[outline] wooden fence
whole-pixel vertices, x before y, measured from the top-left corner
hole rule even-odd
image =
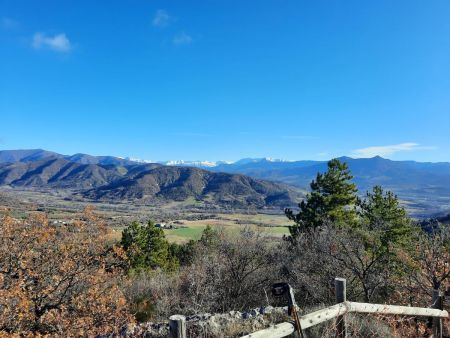
[[[403,306],[351,302],[346,300],[346,280],[341,278],[336,278],[335,282],[336,300],[337,304],[305,315],[300,318],[300,324],[301,330],[309,328],[329,320],[336,319],[336,338],[347,338],[345,319],[345,314],[350,313],[360,313],[390,315],[400,315],[416,317],[429,317],[433,319],[433,338],[442,338],[443,330],[443,326],[442,319],[448,318],[448,312],[442,309],[443,301],[443,297],[436,289],[433,293],[432,305],[431,308],[426,308]],[[293,323],[284,322],[242,337],[240,338],[278,338],[285,337],[297,331]],[[169,328],[171,338],[186,338],[186,325],[184,316],[176,315],[170,317]]]

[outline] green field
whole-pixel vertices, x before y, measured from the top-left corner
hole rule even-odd
[[[193,220],[193,216],[199,215],[198,211],[193,212],[185,206],[200,204],[193,197],[182,203],[174,202],[161,206],[152,206],[136,204],[125,202],[114,203],[100,202],[96,203],[79,200],[65,200],[63,196],[40,192],[30,191],[6,190],[2,189],[0,193],[0,211],[10,214],[17,218],[26,218],[31,212],[45,212],[48,216],[50,221],[56,220],[61,221],[70,221],[79,216],[85,207],[93,204],[108,226],[109,230],[108,241],[112,243],[120,241],[121,233],[125,226],[133,221],[146,222],[150,219],[158,222],[168,218],[172,223],[176,220],[181,223],[177,229],[164,229],[166,237],[171,242],[181,243],[200,239],[202,232],[207,225],[217,228],[221,228],[228,233],[237,235],[241,230],[249,227],[255,231],[261,232],[264,236],[278,238],[289,233],[287,226],[292,223],[281,213],[259,213],[246,210],[237,210],[233,213],[204,211],[210,218]]]
[[[193,226],[184,228],[172,229],[168,229],[164,230],[167,239],[171,242],[185,242],[191,240],[199,240],[201,237],[203,231],[206,226],[200,225],[202,226]]]
[[[167,239],[171,242],[184,243],[190,240],[200,240],[203,231],[206,227],[206,224],[192,224],[186,227],[175,229],[165,229],[164,232]],[[276,226],[272,227],[260,227],[252,225],[210,225],[214,228],[221,228],[225,231],[231,234],[237,234],[246,227],[266,235],[270,237],[280,237],[286,234],[289,234],[289,231],[287,227]]]

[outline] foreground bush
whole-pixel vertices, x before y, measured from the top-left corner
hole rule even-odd
[[[69,336],[78,335],[89,336],[107,332],[115,332],[130,320],[125,299],[118,287],[124,261],[118,248],[105,248],[105,239],[106,231],[104,226],[91,210],[87,209],[83,217],[69,225],[50,226],[44,215],[37,215],[25,221],[18,221],[7,216],[3,217],[0,222],[0,334],[13,335],[43,334]]]
[[[126,292],[129,300],[136,312],[138,320],[163,319],[175,313],[191,314],[207,312],[214,313],[221,313],[233,310],[245,310],[267,304],[267,295],[273,282],[278,281],[276,247],[273,243],[268,242],[261,233],[244,229],[238,234],[229,234],[219,231],[204,236],[192,248],[192,263],[181,267],[176,273],[159,269],[132,276],[132,283]]]

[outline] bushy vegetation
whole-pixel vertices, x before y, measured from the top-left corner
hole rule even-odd
[[[332,281],[337,276],[346,278],[348,282],[348,298],[357,301],[426,306],[430,304],[432,287],[444,289],[444,283],[449,276],[449,226],[438,226],[432,231],[425,231],[410,219],[394,194],[377,186],[363,198],[359,198],[347,166],[334,159],[329,164],[328,172],[319,175],[311,184],[311,192],[299,206],[298,211],[286,210],[286,216],[294,222],[290,229],[290,235],[279,241],[269,240],[260,233],[244,228],[237,237],[222,231],[208,228],[200,241],[186,244],[173,251],[181,264],[176,274],[161,268],[135,277],[132,285],[140,285],[138,298],[149,300],[154,305],[142,318],[149,319],[163,318],[174,313],[223,312],[231,310],[243,310],[267,304],[271,283],[282,280],[288,282],[297,290],[299,307],[310,308],[320,304],[333,304],[334,300]]]
[[[106,227],[91,209],[87,209],[83,215],[71,224],[54,226],[49,225],[45,215],[39,214],[24,220],[19,221],[7,216],[1,218],[0,233],[0,335],[11,336],[51,335],[56,336],[92,336],[106,332],[116,332],[128,322],[132,321],[126,300],[119,286],[123,283],[123,272],[126,262],[121,247],[105,247]]]
[[[223,231],[219,228],[206,227],[199,240],[180,245],[167,242],[163,231],[150,221],[145,224],[134,222],[124,229],[120,243],[111,247],[106,245],[104,223],[89,209],[84,216],[68,225],[50,226],[43,215],[18,221],[6,216],[0,222],[0,332],[7,334],[26,334],[31,332],[40,334],[91,335],[116,331],[134,318],[139,321],[160,320],[176,313],[187,314],[225,312],[232,310],[244,310],[274,303],[269,296],[272,282],[287,281],[296,289],[298,305],[304,309],[334,303],[332,280],[337,276],[346,278],[348,283],[348,298],[353,301],[404,304],[429,306],[432,288],[443,290],[450,275],[450,226],[434,223],[425,228],[417,225],[408,216],[393,193],[376,186],[363,199],[359,198],[350,172],[344,163],[332,159],[326,173],[319,174],[311,184],[311,192],[296,210],[286,210],[287,217],[293,221],[289,235],[280,240],[269,238],[262,232],[244,228],[237,234]]]
[[[177,268],[178,262],[176,258],[173,254],[170,245],[166,239],[163,230],[155,225],[151,220],[146,224],[141,224],[137,222],[133,222],[122,232],[122,238],[120,243],[124,250],[127,252],[130,266],[130,271],[134,273],[138,272],[151,270],[157,268],[171,271]]]

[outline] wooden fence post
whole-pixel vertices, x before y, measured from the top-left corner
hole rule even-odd
[[[346,302],[346,279],[342,278],[335,278],[335,291],[336,303],[341,303]],[[336,322],[336,337],[339,338],[346,338],[347,336],[346,330],[345,319],[344,315],[341,315],[337,317]]]
[[[436,338],[442,338],[443,336],[442,318],[437,317],[433,317],[432,321],[433,337]],[[436,309],[443,310],[443,296],[440,292],[439,290],[435,289],[433,290],[432,303],[432,308]]]
[[[169,337],[172,338],[186,338],[186,320],[185,316],[181,315],[172,315],[169,319]]]

